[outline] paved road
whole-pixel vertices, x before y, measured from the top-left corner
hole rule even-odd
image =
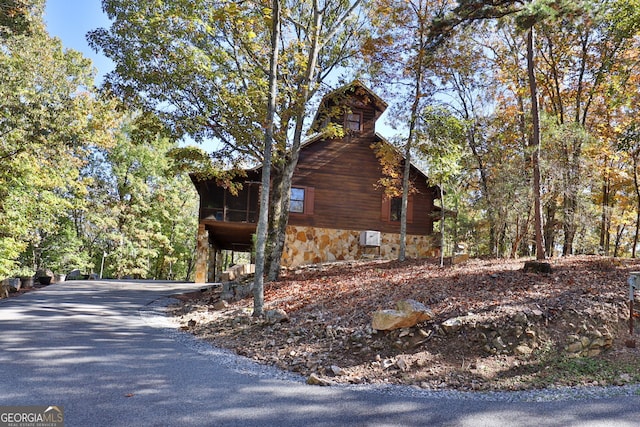
[[[0,301],[0,405],[60,405],[64,406],[66,426],[92,427],[97,426],[447,426],[640,426],[640,396],[553,402],[514,402],[424,397],[409,391],[307,386],[298,378],[289,379],[265,369],[254,371],[252,362],[234,358],[171,328],[168,320],[158,314],[168,295],[195,288],[194,284],[117,282],[113,281],[71,281],[50,286],[18,297]]]

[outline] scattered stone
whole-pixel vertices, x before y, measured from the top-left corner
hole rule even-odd
[[[281,309],[275,309],[271,310],[267,310],[265,313],[265,320],[270,324],[274,324],[289,321],[289,317],[285,310]]]
[[[536,261],[527,261],[524,265],[523,271],[527,273],[540,273],[551,274],[552,270],[550,263],[546,262]]]
[[[568,345],[565,349],[568,353],[577,353],[581,352],[583,348],[582,343],[578,341],[579,342],[574,342]]]
[[[392,330],[412,326],[414,319],[404,312],[397,310],[387,309],[374,312],[372,316],[372,328],[378,330]]]
[[[535,309],[531,311],[531,313],[532,315],[538,318],[541,318],[543,316],[543,312],[541,310]]]
[[[620,374],[619,379],[622,383],[630,383],[632,380],[632,376],[626,373],[622,373],[624,374]]]
[[[441,326],[444,332],[448,335],[449,335],[453,334],[457,332],[462,328],[463,324],[463,322],[461,318],[457,317],[455,318],[448,319],[441,324]]]
[[[9,291],[10,287],[8,283],[5,283],[5,281],[1,281],[0,284],[0,298],[8,298],[9,296]]]
[[[519,345],[514,350],[516,354],[524,356],[527,356],[532,354],[533,350],[529,347],[525,345]]]
[[[312,385],[324,386],[328,386],[332,385],[332,382],[326,379],[322,378],[313,372],[308,378],[306,382],[307,384]]]
[[[402,358],[398,358],[396,362],[396,366],[402,371],[406,371],[408,368],[409,367],[406,361]]]
[[[338,366],[336,365],[331,365],[330,369],[332,373],[336,376],[339,376],[343,374],[344,372],[344,370]]]
[[[409,328],[406,328],[402,329],[399,335],[397,335],[401,338],[410,335],[411,332]]]
[[[396,361],[393,359],[386,359],[382,361],[382,367],[385,369],[387,369],[391,367],[396,365]]]
[[[228,302],[224,300],[220,300],[213,305],[213,309],[218,311],[226,308],[230,305],[229,304]]]
[[[20,279],[18,278],[8,278],[3,281],[3,287],[7,289],[9,293],[14,293],[20,290],[21,284]]]
[[[197,323],[194,319],[190,319],[187,324],[188,327],[190,328],[195,327]]]

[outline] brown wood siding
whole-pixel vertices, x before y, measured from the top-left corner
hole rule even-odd
[[[383,111],[369,100],[363,98],[347,100],[351,107],[342,112],[362,113],[362,132],[348,131],[344,138],[332,140],[316,140],[303,147],[293,179],[293,186],[304,187],[306,193],[304,213],[290,213],[288,224],[324,228],[355,230],[376,230],[388,233],[399,233],[401,223],[389,220],[389,201],[384,202],[383,191],[377,185],[383,171],[371,146],[379,139],[375,136],[374,125],[377,115]],[[237,179],[242,182],[252,182],[250,186],[245,187],[236,198],[210,180],[196,183],[201,199],[200,219],[211,218],[218,221],[251,222],[257,221],[260,173],[254,170],[249,172],[247,177]],[[424,177],[412,169],[412,182],[418,191],[411,196],[407,233],[415,235],[427,235],[433,232],[433,209],[434,189],[428,186]],[[331,118],[337,123],[344,124],[345,116]]]
[[[293,185],[314,187],[314,215],[290,215],[289,224],[339,229],[372,230],[394,233],[399,233],[400,223],[382,219],[381,210],[383,199],[383,190],[375,187],[382,173],[380,165],[371,146],[375,139],[372,130],[373,110],[369,114],[365,114],[365,132],[348,136],[341,140],[319,141],[307,146],[302,150],[297,168],[293,179]],[[423,179],[416,176],[413,181],[420,192],[413,195],[413,221],[407,225],[407,234],[425,235],[433,232],[433,221],[428,214],[433,210],[432,191]]]

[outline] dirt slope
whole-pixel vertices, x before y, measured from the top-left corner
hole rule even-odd
[[[523,389],[576,384],[611,385],[640,381],[640,351],[629,347],[627,278],[630,272],[640,268],[640,263],[599,257],[571,257],[551,261],[553,270],[549,275],[522,272],[523,261],[493,261],[473,260],[463,265],[441,268],[432,260],[409,261],[404,263],[392,261],[366,261],[307,267],[287,272],[280,281],[266,285],[265,293],[266,309],[282,309],[289,315],[286,321],[251,318],[252,298],[225,305],[220,302],[220,292],[215,290],[186,296],[171,310],[185,329],[199,337],[258,361],[330,382],[365,383],[389,382],[429,388],[453,388],[467,390]],[[371,330],[371,312],[393,307],[396,301],[408,298],[416,300],[428,306],[436,315],[435,319],[410,328],[386,332]],[[448,319],[459,319],[457,328],[445,328]]]

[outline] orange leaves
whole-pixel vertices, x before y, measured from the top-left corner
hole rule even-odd
[[[281,281],[271,284],[264,296],[266,301],[286,310],[293,317],[305,317],[320,312],[325,320],[331,319],[332,324],[353,327],[366,325],[370,320],[370,313],[381,308],[392,306],[396,301],[411,298],[431,307],[439,321],[472,312],[479,315],[493,311],[519,310],[522,306],[551,311],[581,304],[590,299],[623,300],[625,296],[620,285],[625,283],[627,268],[603,270],[599,267],[603,257],[575,257],[555,260],[552,274],[522,273],[523,262],[517,260],[471,261],[466,264],[440,268],[436,260],[412,260],[402,263],[395,261],[356,261],[320,266],[307,266],[286,274]]]

